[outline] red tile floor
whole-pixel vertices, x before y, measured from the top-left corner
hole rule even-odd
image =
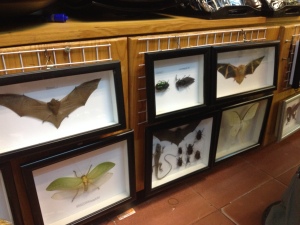
[[[198,175],[192,179],[180,185],[170,189],[140,204],[133,207],[136,213],[120,221],[117,217],[111,218],[101,224],[102,225],[193,225],[260,225],[265,208],[274,202],[280,200],[283,193],[289,184],[290,180],[300,165],[300,131],[280,142],[272,144],[264,148],[251,150],[242,154],[238,155],[216,165],[212,168]]]

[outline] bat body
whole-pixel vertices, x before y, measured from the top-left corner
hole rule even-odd
[[[260,64],[264,57],[264,56],[261,57],[256,59],[250,62],[246,65],[232,66],[234,65],[227,63],[227,64],[222,63],[218,64],[217,69],[225,78],[225,79],[232,78],[239,84],[241,84],[246,76],[247,75],[253,74],[255,70]]]
[[[45,102],[34,99],[24,95],[12,94],[0,94],[0,105],[7,107],[13,111],[21,117],[25,116],[35,118],[40,120],[44,122],[46,121],[52,123],[58,129],[63,120],[79,107],[84,106],[91,94],[96,90],[101,79],[96,79],[83,83],[73,89],[69,94],[59,101],[60,100],[53,99],[49,102]]]
[[[188,124],[187,126],[186,126],[182,128],[180,127],[178,127],[174,130],[163,130],[155,132],[154,136],[155,136],[161,141],[169,141],[177,145],[190,133],[194,131],[197,127],[199,125],[200,121],[199,121]]]

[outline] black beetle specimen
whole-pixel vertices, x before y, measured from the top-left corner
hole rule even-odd
[[[192,155],[193,153],[193,146],[195,145],[189,144],[187,147],[187,153],[188,155]]]
[[[203,128],[202,130],[198,130],[196,134],[196,138],[199,142],[203,137]]]
[[[187,166],[190,162],[190,156],[187,156],[186,159],[186,164]]]
[[[179,147],[178,149],[178,153],[179,155],[182,154],[182,147]]]
[[[164,91],[169,87],[169,83],[166,81],[157,81],[159,82],[155,85],[155,89],[158,91]]]
[[[178,157],[177,162],[177,166],[180,167],[182,166],[183,162],[182,157]]]
[[[195,153],[195,159],[198,160],[201,158],[201,155],[199,150],[198,149]]]
[[[177,79],[177,74],[175,79],[176,81],[176,87],[179,91],[180,86],[181,87],[183,88],[188,86],[192,84],[192,82],[193,84],[195,79],[189,76],[185,76],[181,79]]]

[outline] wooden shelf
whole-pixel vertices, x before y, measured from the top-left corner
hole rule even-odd
[[[266,23],[266,17],[259,17],[232,19],[212,20],[207,20],[196,18],[178,16],[162,15],[156,15],[153,19],[141,20],[134,19],[128,20],[122,20],[118,21],[114,20],[108,21],[88,21],[71,18],[64,23],[60,23],[44,22],[38,17],[31,16],[30,18],[25,18],[21,23],[17,20],[13,20],[2,23],[3,25],[0,29],[0,47],[8,47],[33,44],[54,42],[63,41],[72,41],[88,39],[140,35],[161,33],[174,32],[215,29],[219,28],[247,26],[253,26]]]

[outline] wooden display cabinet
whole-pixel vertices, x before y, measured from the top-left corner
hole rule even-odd
[[[127,127],[134,130],[136,181],[136,191],[142,191],[144,187],[144,173],[145,129],[148,123],[147,118],[147,105],[144,52],[159,51],[174,49],[189,48],[206,45],[217,45],[236,42],[270,40],[281,40],[278,81],[278,88],[275,92],[265,135],[263,146],[267,145],[276,140],[275,133],[275,123],[278,109],[279,101],[295,93],[290,87],[283,88],[284,79],[287,68],[287,60],[292,43],[291,39],[293,35],[299,34],[298,24],[300,21],[300,17],[271,18],[257,17],[233,19],[211,20],[162,14],[146,20],[100,21],[81,21],[77,19],[71,18],[65,23],[48,23],[36,22],[32,24],[28,21],[21,22],[12,20],[10,24],[4,24],[0,29],[0,75],[11,74],[42,69],[53,66],[61,67],[101,60],[121,60]],[[11,163],[21,208],[24,225],[33,224],[29,203],[30,199],[26,195],[20,165],[25,162],[27,156],[23,154],[20,158],[16,157],[8,163]],[[98,48],[94,46],[105,46]]]

